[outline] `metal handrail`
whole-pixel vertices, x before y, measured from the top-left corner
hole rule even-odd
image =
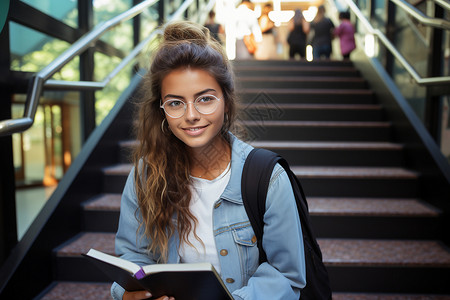
[[[391,1],[401,8],[407,13],[423,24],[433,27],[448,30],[450,30],[450,22],[446,20],[438,18],[429,17],[409,3],[403,0],[389,0]]]
[[[441,6],[441,7],[446,9],[449,10],[450,10],[450,2],[449,2],[446,0],[434,0],[434,2]]]
[[[357,17],[361,23],[369,33],[377,37],[391,53],[400,63],[410,75],[416,82],[417,84],[425,86],[432,85],[441,85],[450,83],[450,76],[429,77],[425,78],[421,77],[411,65],[407,61],[386,36],[379,30],[374,28],[370,23],[352,0],[345,0],[345,1],[349,7]],[[402,1],[400,0],[393,0],[396,1]]]
[[[129,63],[134,59],[155,36],[161,33],[161,29],[156,29],[145,39],[136,46],[103,81],[99,82],[91,81],[74,81],[50,80],[51,77],[75,57],[83,52],[94,44],[104,33],[122,23],[138,15],[151,5],[155,4],[159,0],[146,0],[135,6],[123,13],[107,21],[100,23],[93,29],[78,40],[62,54],[51,63],[35,75],[26,99],[25,110],[22,118],[4,120],[0,121],[0,136],[10,135],[14,133],[25,131],[33,125],[35,116],[43,88],[65,90],[98,90],[102,89]],[[179,19],[189,6],[195,0],[186,0],[173,15],[168,18],[169,22],[173,20]],[[214,4],[215,0],[210,0],[206,9],[210,9]]]

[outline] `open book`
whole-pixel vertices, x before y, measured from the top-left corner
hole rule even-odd
[[[179,264],[153,264],[141,267],[134,263],[118,257],[104,253],[95,249],[91,249],[84,256],[90,260],[108,276],[112,280],[119,284],[128,291],[143,290],[147,290],[151,292],[154,299],[164,295],[175,297],[176,300],[232,300],[233,298],[213,266],[209,263]]]

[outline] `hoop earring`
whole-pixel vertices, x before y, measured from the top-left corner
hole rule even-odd
[[[164,124],[166,121],[166,119],[164,118],[161,124],[161,130],[163,134],[167,134],[167,130],[166,132]]]

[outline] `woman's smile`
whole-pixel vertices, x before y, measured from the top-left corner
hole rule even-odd
[[[204,126],[202,126],[192,127],[184,128],[185,131],[188,135],[195,136],[201,135],[206,129],[208,125]]]

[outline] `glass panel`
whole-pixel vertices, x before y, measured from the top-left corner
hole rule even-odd
[[[94,24],[109,20],[131,8],[132,5],[131,0],[106,0],[94,0]],[[132,49],[133,43],[133,30],[132,19],[127,21],[107,32],[100,39],[118,49],[128,52]]]
[[[407,71],[396,61],[395,61],[393,69],[393,74],[392,76],[394,81],[402,94],[408,102],[419,118],[424,121],[425,104],[426,94],[426,88],[418,86],[413,80]]]
[[[443,96],[443,103],[442,108],[443,106],[442,115],[442,124],[441,131],[442,129],[441,140],[441,150],[445,157],[447,157],[447,158],[450,163],[450,95],[447,95]]]
[[[386,0],[373,0],[372,2],[374,6],[374,27],[378,27],[380,30],[384,32],[384,28],[387,21],[386,8]]]
[[[157,5],[153,5],[147,10],[142,13],[141,18],[141,37],[140,39],[141,41],[147,37],[158,25],[158,9]]]
[[[396,15],[396,31],[394,35],[394,43],[396,47],[403,56],[415,69],[422,77],[427,77],[427,70],[429,47],[425,35],[426,27],[422,26],[421,30],[410,17],[402,10],[398,8]],[[410,46],[414,44],[414,48]]]
[[[446,76],[450,76],[450,31],[446,30],[444,34],[443,41],[442,50],[444,54],[443,69],[443,75]],[[450,12],[446,12],[446,20],[450,22]]]
[[[71,46],[64,41],[58,40],[13,22],[10,22],[10,37],[11,65],[11,69],[13,70],[29,72],[35,72],[40,71]]]
[[[361,11],[366,17],[368,20],[370,17],[370,13],[368,4],[368,0],[357,0],[356,3],[359,8]]]
[[[132,0],[93,0],[94,10],[94,26],[101,22],[109,20],[114,17],[126,11],[132,7]]]
[[[126,67],[102,90],[96,92],[96,120],[97,126],[104,119],[116,102],[122,93],[128,86],[130,82],[130,76],[133,64],[131,63]],[[103,66],[95,68],[94,76],[97,81],[103,80],[121,61],[119,58],[106,56],[100,53],[95,53],[95,66]]]
[[[77,0],[60,0],[56,1],[52,0],[20,0],[25,3],[31,6],[54,18],[59,20],[73,27],[78,27],[77,22],[78,15],[77,4]]]
[[[125,52],[125,54],[129,53],[133,47],[133,25],[132,20],[129,20],[110,30],[103,35],[100,39],[110,45]]]

